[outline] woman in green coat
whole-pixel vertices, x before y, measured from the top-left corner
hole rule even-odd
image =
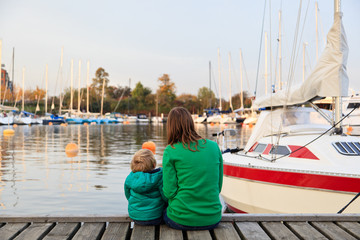
[[[193,120],[190,113],[185,108],[177,107],[171,110],[168,116],[167,125],[167,141],[168,145],[164,151],[163,160],[163,191],[165,196],[168,200],[168,206],[164,214],[164,220],[167,225],[173,228],[181,230],[209,230],[215,228],[221,220],[222,212],[222,207],[219,196],[222,187],[223,169],[223,163],[221,151],[216,143],[208,139],[205,139],[196,133]]]

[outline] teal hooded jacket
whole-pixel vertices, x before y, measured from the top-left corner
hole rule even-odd
[[[157,168],[150,172],[131,172],[127,177],[125,181],[124,187],[125,195],[128,201],[128,210],[130,218],[134,220],[143,221],[147,221],[156,219],[162,217],[163,211],[166,203],[164,199],[166,199],[163,194],[163,189],[162,168]]]

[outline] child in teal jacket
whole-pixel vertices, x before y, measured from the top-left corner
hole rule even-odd
[[[166,199],[163,194],[162,168],[156,168],[156,161],[152,151],[146,149],[142,149],[135,153],[131,162],[131,172],[126,179],[124,185],[125,195],[128,201],[128,210],[130,218],[132,218],[136,224],[143,225],[157,225],[161,223],[163,211],[166,203],[164,199]]]

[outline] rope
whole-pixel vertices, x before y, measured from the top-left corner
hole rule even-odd
[[[261,51],[263,35],[264,26],[265,18],[266,2],[266,0],[264,2],[264,4],[263,17],[261,33],[260,42],[259,52],[258,59],[257,67],[256,84],[254,94],[255,98],[256,96],[258,81],[259,70]]]
[[[360,191],[352,200],[339,211],[338,210],[337,214],[341,214],[348,206],[360,196]]]

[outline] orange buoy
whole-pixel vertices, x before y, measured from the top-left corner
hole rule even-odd
[[[253,126],[253,124],[251,122],[249,125],[249,128],[252,128]]]
[[[143,149],[147,149],[152,151],[154,155],[156,151],[156,146],[154,142],[150,141],[148,142],[143,143],[142,148]]]
[[[48,125],[50,125],[50,126],[54,124],[51,122],[49,122]]]
[[[82,125],[87,126],[88,126],[88,123],[86,122]]]
[[[15,131],[12,129],[6,129],[3,131],[3,135],[6,136],[10,136],[14,135]]]
[[[13,124],[13,128],[16,128],[18,125],[17,124]]]
[[[214,123],[212,122],[211,121],[210,126],[214,126]]]
[[[74,157],[78,155],[79,149],[77,144],[73,143],[69,143],[69,145],[68,143],[65,149],[65,152],[68,157]]]

